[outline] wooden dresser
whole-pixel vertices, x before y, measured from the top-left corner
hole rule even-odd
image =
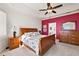
[[[19,39],[20,38],[15,37],[17,38],[11,37],[9,39],[9,49],[13,49],[19,47],[20,42]]]
[[[60,42],[70,43],[71,44],[79,45],[79,31],[77,30],[64,30],[66,31],[61,31],[60,34]]]

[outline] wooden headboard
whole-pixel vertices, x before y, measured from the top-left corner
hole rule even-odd
[[[37,28],[20,28],[20,31],[21,35],[27,32],[37,32],[38,31]]]

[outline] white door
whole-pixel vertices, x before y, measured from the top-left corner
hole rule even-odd
[[[49,35],[54,34],[56,34],[56,22],[52,23],[49,23]]]
[[[8,45],[7,44],[7,38],[6,25],[6,13],[2,11],[0,11],[0,52],[5,49]]]

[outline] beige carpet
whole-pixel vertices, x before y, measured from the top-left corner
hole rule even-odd
[[[79,46],[71,45],[72,44],[61,43],[57,42],[56,45],[52,46],[47,52],[44,56],[79,56]],[[0,54],[1,57],[3,55],[8,56],[36,56],[34,52],[31,51],[27,48],[23,46],[20,47],[10,51],[6,51]]]
[[[1,56],[5,55],[6,56],[35,56],[35,53],[30,50],[24,46],[20,46],[20,47],[15,49],[6,51],[0,54]]]

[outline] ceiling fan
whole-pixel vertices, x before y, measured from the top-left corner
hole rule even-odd
[[[49,13],[49,12],[56,13],[56,11],[54,9],[58,8],[64,5],[62,4],[52,7],[50,3],[47,3],[47,9],[41,9],[38,11],[46,11],[45,15]]]

